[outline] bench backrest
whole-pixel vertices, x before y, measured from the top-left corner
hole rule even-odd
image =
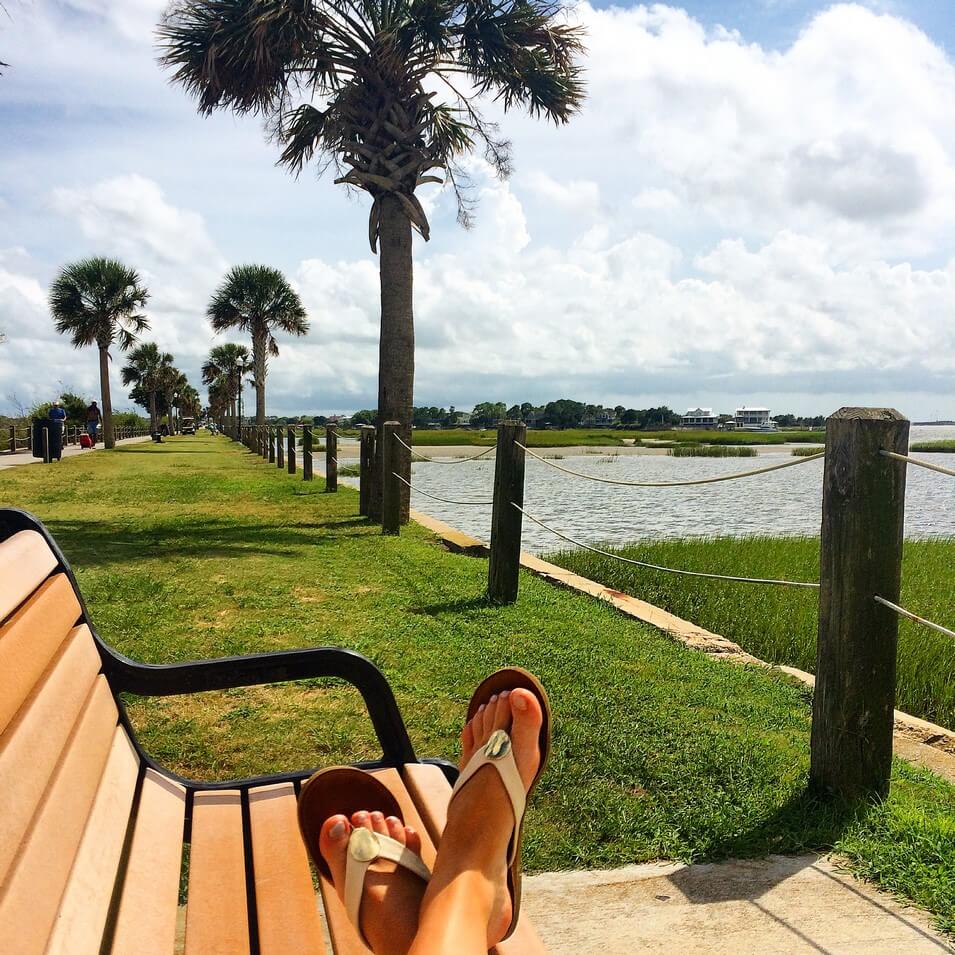
[[[0,946],[12,953],[88,951],[88,940],[102,938],[140,770],[140,760],[121,724],[113,694],[101,670],[101,658],[70,581],[41,533],[23,529],[0,543],[0,849]]]

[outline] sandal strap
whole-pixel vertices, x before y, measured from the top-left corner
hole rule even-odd
[[[505,731],[499,730],[494,732],[488,742],[475,753],[459,776],[452,791],[451,800],[477,772],[485,766],[492,766],[497,772],[503,784],[510,801],[514,817],[514,827],[515,833],[520,827],[526,807],[526,791],[515,760],[510,738]],[[517,840],[512,838],[508,852],[507,865],[512,865],[517,849]]]
[[[405,846],[390,837],[362,828],[353,830],[346,853],[346,864],[343,899],[347,915],[361,938],[368,945],[360,926],[360,910],[367,870],[372,863],[380,859],[391,861],[415,874],[427,883],[431,878],[431,873],[420,857]],[[365,842],[360,851],[353,854],[352,847],[356,836]]]

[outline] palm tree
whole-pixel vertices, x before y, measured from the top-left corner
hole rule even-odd
[[[248,369],[251,360],[249,352],[246,346],[233,343],[228,343],[211,348],[207,361],[203,364],[201,373],[203,384],[217,387],[217,394],[223,394],[231,417],[231,430],[234,436],[236,427],[236,404],[241,395],[242,376]]]
[[[175,401],[177,394],[188,385],[188,379],[179,369],[171,365],[164,365],[159,374],[159,389],[163,394],[166,412],[168,430],[171,435],[176,434],[176,428],[174,416],[175,412]]]
[[[135,344],[138,334],[149,329],[149,322],[141,312],[149,296],[136,271],[115,260],[94,256],[68,265],[61,270],[50,289],[49,304],[57,331],[71,336],[75,348],[97,345],[99,355],[104,447],[115,447],[109,381],[110,346],[116,341],[121,351],[126,351]]]
[[[256,425],[264,427],[266,414],[265,391],[269,357],[279,356],[279,349],[273,333],[277,329],[299,336],[305,336],[309,327],[305,310],[298,295],[279,270],[262,265],[241,265],[231,269],[209,303],[207,313],[215,332],[236,328],[251,334],[253,379],[256,393]]]
[[[461,162],[478,144],[501,177],[510,172],[509,145],[475,108],[474,97],[490,93],[508,109],[519,105],[558,124],[567,122],[583,101],[583,84],[577,60],[582,51],[581,30],[562,22],[559,0],[173,0],[159,27],[163,64],[173,71],[173,79],[197,99],[200,113],[221,109],[262,115],[282,151],[279,161],[297,174],[313,158],[338,169],[336,182],[365,191],[372,197],[368,229],[372,252],[380,252],[381,320],[379,354],[378,425],[389,418],[403,423],[403,439],[410,445],[414,370],[412,228],[428,240],[429,224],[415,191],[421,184],[442,181],[433,171],[443,172],[458,201],[458,220],[468,225],[471,208]],[[372,517],[380,515],[380,488],[376,481],[371,502]],[[401,450],[400,474],[410,478],[410,452]],[[403,485],[402,517],[407,520],[408,494]]]
[[[134,385],[142,390],[149,402],[150,424],[151,431],[155,432],[158,426],[157,403],[157,394],[160,389],[161,377],[164,367],[172,365],[173,357],[169,352],[160,352],[157,343],[147,342],[139,345],[128,354],[127,363],[121,370],[121,379],[124,386]]]

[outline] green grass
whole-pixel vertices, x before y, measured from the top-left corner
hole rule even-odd
[[[722,432],[706,430],[667,430],[654,432],[639,432],[640,437],[646,440],[674,441],[678,443],[702,443],[716,445],[736,445],[769,446],[787,443],[825,444],[825,433],[821,431],[799,431],[753,432],[738,431]]]
[[[940,453],[955,453],[955,439],[942,440],[926,442],[921,442],[911,445],[911,451],[917,452]]]
[[[763,660],[792,665],[811,672],[815,667],[818,597],[812,590],[698,580],[652,571],[580,550],[558,554],[553,561],[605,585],[639,597],[732,640]],[[640,542],[617,550],[623,556],[671,567],[729,575],[812,581],[818,579],[819,549],[818,539],[744,537]],[[898,708],[955,729],[955,641],[909,621],[901,619],[898,664]],[[901,605],[948,627],[955,627],[955,540],[906,541],[904,552]]]
[[[675,444],[705,444],[727,446],[771,446],[788,442],[825,443],[825,432],[778,432],[774,433],[722,432],[703,430],[632,431],[611,429],[572,429],[560,430],[528,429],[528,447],[609,446],[621,446],[626,443],[659,442],[671,442]],[[414,444],[421,447],[458,445],[473,446],[489,446],[497,442],[495,429],[475,430],[459,428],[443,430],[415,429]]]
[[[798,457],[807,457],[819,454],[823,450],[816,446],[810,447],[796,447],[791,450],[791,455]]]
[[[758,453],[757,449],[749,447],[690,445],[685,445],[676,447],[669,451],[669,455],[677,458],[690,457],[722,458],[731,457],[735,458],[750,457],[756,457]]]
[[[523,574],[520,600],[508,608],[485,603],[486,562],[450,553],[417,524],[391,539],[357,516],[357,493],[346,488],[327,495],[320,479],[308,485],[224,439],[200,436],[136,446],[0,473],[0,500],[34,511],[47,521],[72,563],[102,637],[124,653],[152,663],[330,644],[365,652],[383,669],[394,689],[418,753],[454,758],[464,706],[476,681],[503,663],[523,664],[539,673],[550,691],[555,712],[554,756],[530,811],[524,858],[530,870],[603,867],[664,858],[697,861],[836,847],[859,870],[934,912],[943,926],[955,925],[955,787],[896,761],[890,798],[881,804],[846,810],[806,796],[810,699],[804,687],[779,674],[710,660],[590,599]],[[360,697],[333,681],[312,680],[278,686],[130,702],[130,715],[150,752],[181,773],[210,778],[332,764],[377,754]]]

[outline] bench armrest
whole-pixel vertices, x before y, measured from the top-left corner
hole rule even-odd
[[[143,664],[128,658],[100,643],[104,671],[115,694],[126,692],[142,696],[160,696],[177,695],[322,677],[344,679],[360,692],[387,762],[394,766],[417,760],[392,691],[383,674],[369,659],[353,651],[332,647],[312,648],[162,665]]]

